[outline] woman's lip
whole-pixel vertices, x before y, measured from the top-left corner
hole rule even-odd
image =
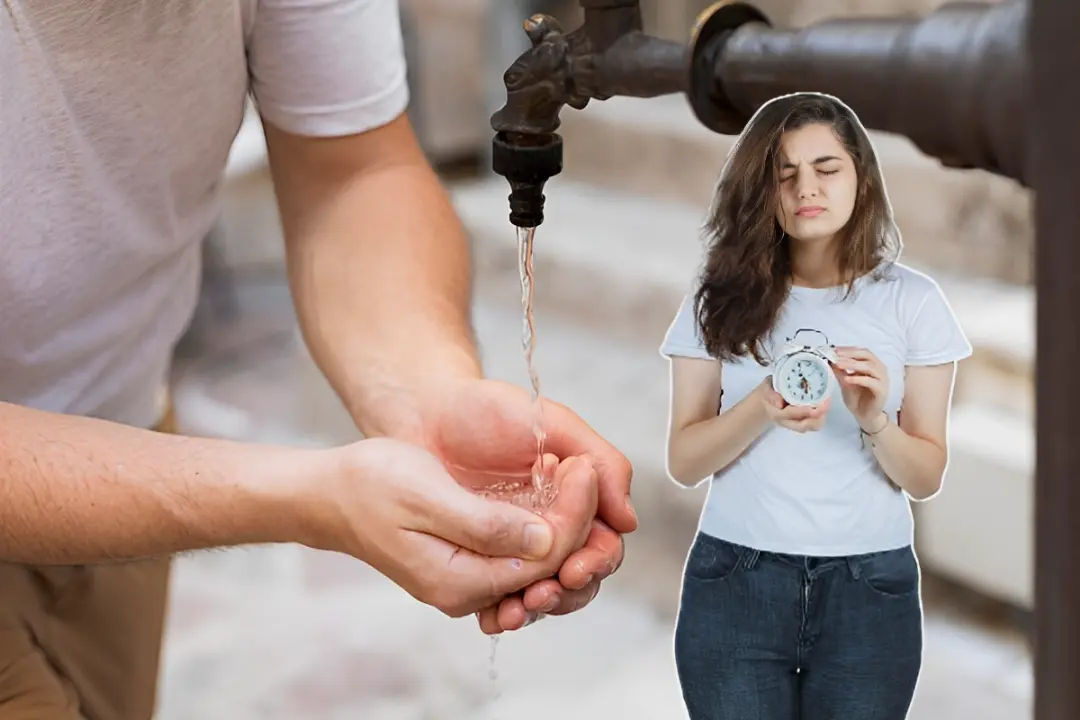
[[[801,208],[796,214],[802,217],[815,217],[825,211],[823,207],[817,206],[812,207]]]

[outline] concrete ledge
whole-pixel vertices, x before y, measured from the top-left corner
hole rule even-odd
[[[974,348],[973,357],[962,364],[958,373],[955,394],[958,404],[970,399],[992,410],[1006,413],[1030,425],[1035,418],[1035,288],[937,273],[937,279]]]
[[[988,595],[1026,609],[1034,608],[1033,570],[1034,534],[1033,512],[1035,436],[1031,423],[985,405],[968,404],[958,406],[952,414],[950,432],[951,456],[945,484],[937,497],[915,506],[919,555],[925,567]]]

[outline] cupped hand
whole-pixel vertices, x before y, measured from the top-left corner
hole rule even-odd
[[[623,560],[623,534],[636,530],[637,519],[630,500],[631,466],[626,457],[598,434],[566,406],[547,399],[541,399],[541,426],[544,432],[544,450],[562,462],[580,456],[589,459],[597,474],[598,504],[584,546],[572,553],[550,577],[532,584],[522,594],[512,594],[482,611],[479,618],[482,630],[491,633],[521,628],[529,617],[539,613],[562,614],[583,608],[596,596],[601,581],[617,570]],[[531,394],[521,387],[499,381],[470,379],[443,386],[440,391],[425,402],[423,416],[424,444],[465,486],[482,491],[486,481],[497,483],[507,476],[529,478],[537,457],[537,439],[533,431],[538,411]]]
[[[847,347],[836,347],[836,353],[838,360],[832,367],[839,384],[844,402],[862,428],[874,431],[873,425],[880,424],[889,388],[888,370],[878,357],[865,348]]]
[[[315,508],[310,524],[311,547],[348,553],[368,563],[420,601],[433,606],[453,618],[472,614],[558,571],[565,559],[585,543],[597,505],[596,473],[589,459],[576,457],[561,463],[548,459],[546,481],[559,491],[542,517],[526,508],[501,500],[486,498],[462,486],[436,457],[416,445],[387,438],[373,438],[325,452],[326,462],[320,463],[304,486],[305,505]]]
[[[765,379],[758,389],[769,420],[780,426],[798,433],[805,433],[819,430],[823,427],[831,402],[831,397],[827,397],[822,403],[815,407],[788,404],[780,394],[772,386],[772,380],[771,376]]]
[[[485,634],[494,635],[523,628],[545,615],[566,615],[584,608],[597,596],[602,581],[618,570],[623,558],[623,541],[621,536],[599,519],[594,519],[586,540],[586,547],[593,552],[597,562],[591,565],[587,559],[576,560],[574,567],[565,562],[558,578],[545,579],[532,584],[524,592],[511,595],[497,604],[482,610],[478,615],[479,626]],[[586,568],[600,564],[601,569],[594,574],[587,574]]]

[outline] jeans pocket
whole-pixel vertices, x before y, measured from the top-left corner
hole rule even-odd
[[[907,598],[918,594],[920,587],[920,571],[913,548],[909,547],[872,554],[858,564],[860,581],[876,595],[897,598]]]
[[[738,569],[744,556],[748,549],[699,532],[690,550],[685,567],[685,577],[701,581],[717,581],[727,579]]]

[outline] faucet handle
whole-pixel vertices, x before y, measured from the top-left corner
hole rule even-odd
[[[491,117],[492,128],[497,132],[518,132],[528,134],[545,134],[555,132],[560,125],[559,112],[564,104],[582,110],[590,98],[576,90],[572,74],[576,36],[564,33],[556,18],[543,14],[534,14],[524,22],[524,29],[533,47],[521,54],[504,74],[503,81],[507,91],[507,103]]]
[[[535,49],[549,40],[558,46],[561,61],[558,69],[565,79],[563,83],[565,93],[562,102],[577,110],[584,109],[590,100],[591,95],[576,88],[578,75],[590,65],[591,56],[575,51],[576,42],[579,38],[574,34],[564,34],[558,20],[551,16],[537,13],[531,16],[524,23],[525,31]]]
[[[534,48],[541,44],[551,35],[556,34],[561,36],[563,34],[561,26],[557,19],[549,15],[538,13],[531,16],[524,21],[524,29]]]

